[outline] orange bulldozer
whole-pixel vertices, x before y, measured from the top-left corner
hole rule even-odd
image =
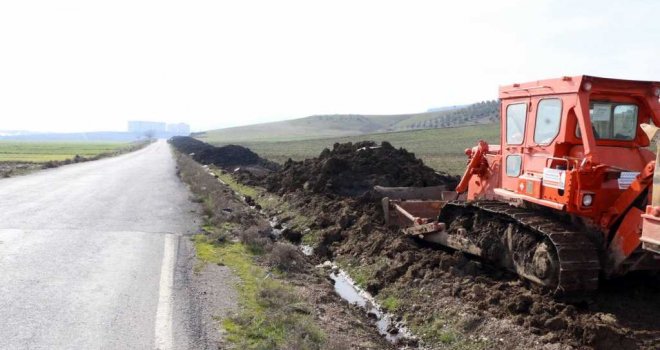
[[[501,123],[500,144],[494,146],[480,140],[477,146],[466,150],[468,167],[454,192],[417,188],[375,188],[384,195],[383,206],[388,224],[400,226],[402,233],[459,250],[504,267],[537,284],[548,287],[558,294],[580,293],[597,289],[599,279],[619,276],[635,270],[660,270],[660,172],[656,156],[650,147],[660,121],[660,82],[633,81],[584,76],[575,76],[504,86],[499,89]]]

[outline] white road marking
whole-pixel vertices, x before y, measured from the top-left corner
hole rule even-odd
[[[161,267],[159,289],[159,296],[155,324],[155,348],[161,350],[168,350],[173,348],[172,325],[172,297],[174,273],[176,258],[176,253],[178,249],[178,236],[171,234],[166,234],[164,237],[164,246],[163,257]]]

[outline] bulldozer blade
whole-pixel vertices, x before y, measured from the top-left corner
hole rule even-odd
[[[446,226],[444,223],[432,222],[425,224],[412,226],[404,229],[402,229],[403,234],[409,236],[416,236],[422,238],[427,235],[432,234],[446,230]]]
[[[446,231],[444,223],[438,230],[417,236],[426,241],[438,244],[458,250],[475,256],[482,256],[482,250],[475,244],[466,237],[459,235],[453,235]]]
[[[384,197],[397,200],[408,200],[412,199],[421,200],[439,200],[443,199],[443,192],[446,192],[446,186],[416,187],[389,187],[375,186],[374,190]]]
[[[425,224],[435,220],[446,201],[434,200],[393,200],[385,196],[382,200],[383,212],[387,225],[396,225],[400,227],[406,227]]]

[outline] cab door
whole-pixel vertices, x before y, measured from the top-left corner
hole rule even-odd
[[[566,160],[562,160],[556,153],[557,144],[564,138],[560,133],[562,122],[566,123],[567,115],[563,113],[563,102],[560,96],[540,96],[532,98],[528,124],[528,130],[523,157],[523,162],[525,166],[525,174],[520,177],[517,192],[529,196],[540,199],[549,199],[555,201],[564,194],[568,164]]]
[[[516,192],[520,176],[524,173],[524,157],[523,155],[527,141],[526,136],[529,125],[529,114],[530,98],[522,98],[502,101],[501,114],[503,116],[502,141],[502,187],[507,190]]]

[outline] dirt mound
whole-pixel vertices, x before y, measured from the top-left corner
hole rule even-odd
[[[370,191],[375,185],[386,186],[426,186],[447,185],[448,189],[455,186],[457,178],[438,173],[425,165],[411,153],[403,149],[397,149],[387,142],[383,142],[380,146],[371,141],[354,143],[335,144],[332,150],[326,149],[318,157],[298,162],[290,160],[285,163],[281,171],[269,175],[265,180],[267,190],[281,194],[294,192],[301,190],[321,194],[333,194],[345,196],[360,196]]]
[[[183,136],[176,136],[169,139],[168,142],[171,144],[179,151],[186,154],[199,153],[204,150],[213,149],[214,146],[198,140],[191,137]]]
[[[258,155],[247,148],[235,145],[229,145],[221,147],[215,147],[202,150],[194,155],[193,158],[203,164],[213,164],[221,166],[247,165],[258,164],[261,159]]]
[[[222,167],[244,166],[257,165],[273,170],[277,168],[277,165],[260,157],[249,149],[238,145],[228,145],[220,147],[216,147],[206,143],[190,137],[172,137],[169,141],[176,149],[183,153],[192,155],[193,159],[202,164],[211,164]]]

